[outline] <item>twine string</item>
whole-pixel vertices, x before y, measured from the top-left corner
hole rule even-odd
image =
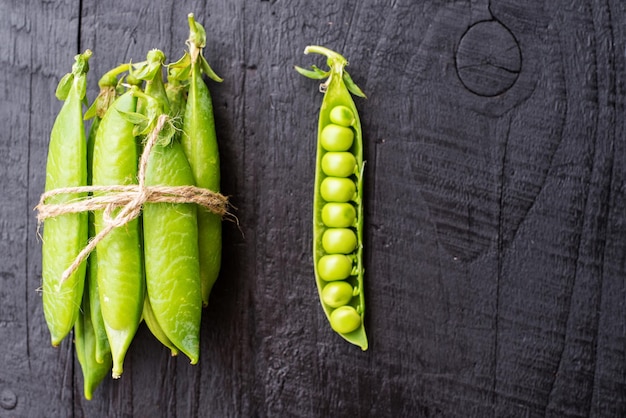
[[[51,190],[42,194],[39,202],[36,208],[39,225],[46,219],[66,214],[103,210],[103,216],[104,226],[98,234],[92,238],[76,257],[71,265],[63,272],[60,282],[65,282],[78,268],[102,240],[114,229],[126,224],[139,216],[145,203],[195,203],[220,216],[228,215],[228,199],[219,193],[206,189],[193,186],[145,186],[145,179],[146,169],[151,151],[158,140],[158,136],[168,119],[168,115],[161,115],[158,119],[155,127],[148,137],[138,166],[138,184],[132,185],[67,187]],[[47,199],[53,196],[82,193],[86,194],[96,192],[104,194],[89,195],[63,203],[51,204],[45,203]],[[113,212],[119,208],[117,215]]]

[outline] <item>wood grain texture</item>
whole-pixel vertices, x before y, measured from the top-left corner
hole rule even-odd
[[[61,416],[358,417],[613,417],[626,415],[626,131],[624,120],[626,96],[626,3],[616,0],[513,1],[322,0],[317,2],[269,0],[164,1],[50,2],[0,0],[0,115],[5,124],[0,133],[2,209],[0,255],[0,417]],[[48,135],[60,103],[54,97],[55,84],[70,68],[77,51],[92,48],[89,99],[97,94],[96,78],[120,62],[143,60],[149,48],[160,48],[173,61],[184,51],[189,11],[207,28],[206,57],[224,82],[211,84],[222,163],[223,192],[231,197],[239,223],[225,222],[223,268],[203,317],[200,364],[192,366],[182,357],[173,359],[142,325],[131,347],[120,381],[105,380],[90,402],[83,399],[81,373],[69,338],[57,349],[50,346],[38,291],[41,279],[40,246],[33,209],[43,188]],[[292,66],[324,65],[323,58],[301,54],[308,44],[320,44],[342,52],[350,60],[349,73],[369,98],[356,100],[364,131],[366,166],[366,325],[371,348],[363,353],[331,332],[317,299],[311,256],[311,218],[317,114],[322,97],[315,82],[297,75]]]
[[[41,243],[36,231],[36,222],[32,210],[42,190],[45,177],[45,150],[54,118],[60,107],[60,102],[53,96],[59,77],[69,69],[77,47],[78,20],[80,12],[74,3],[61,1],[53,3],[7,1],[0,4],[0,32],[2,36],[0,83],[2,94],[1,110],[4,123],[1,136],[0,147],[2,155],[2,238],[0,260],[2,281],[0,285],[0,339],[2,345],[0,383],[1,390],[0,415],[5,416],[28,416],[42,411],[41,401],[45,399],[45,412],[50,415],[67,416],[72,414],[74,361],[72,343],[68,340],[56,349],[51,347],[49,334],[45,326],[39,289],[41,285]],[[49,53],[58,47],[58,53]],[[6,398],[15,400],[6,403]]]

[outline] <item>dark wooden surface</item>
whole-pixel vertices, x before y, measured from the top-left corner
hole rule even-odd
[[[621,0],[495,0],[421,1],[409,0],[315,1],[64,1],[0,0],[0,193],[0,417],[68,416],[171,417],[402,417],[626,417],[626,176],[625,97],[626,3]],[[208,31],[207,57],[224,82],[212,85],[222,159],[223,191],[231,196],[241,225],[225,223],[223,271],[203,318],[201,364],[191,367],[184,358],[173,359],[142,326],[134,341],[120,381],[106,380],[89,403],[82,398],[82,376],[69,338],[58,349],[50,346],[38,290],[41,279],[40,251],[34,207],[43,188],[48,136],[59,105],[53,90],[79,50],[93,49],[89,98],[95,97],[97,76],[122,61],[143,59],[149,48],[161,48],[171,60],[180,57],[187,34],[186,13],[193,11]],[[321,44],[343,52],[351,62],[350,73],[369,98],[357,101],[363,124],[367,165],[366,194],[366,291],[369,350],[363,353],[330,331],[320,308],[312,275],[311,248],[312,189],[317,111],[322,98],[315,82],[297,75],[292,65],[325,64],[322,58],[301,54],[307,44]]]

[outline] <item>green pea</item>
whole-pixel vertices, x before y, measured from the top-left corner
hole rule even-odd
[[[354,307],[347,305],[345,306],[341,306],[335,309],[330,315],[330,323],[332,328],[339,333],[349,333],[357,329],[361,324],[361,317]]]
[[[323,233],[322,242],[323,249],[329,254],[350,254],[357,248],[357,238],[355,233],[352,229],[346,228],[330,228]]]
[[[324,149],[328,151],[348,151],[352,145],[354,137],[353,131],[348,127],[341,126],[336,124],[330,124],[322,129],[320,137],[321,144]]]
[[[334,281],[325,285],[322,291],[322,301],[327,305],[333,308],[336,308],[345,305],[349,303],[353,296],[353,288],[348,282],[344,281]]]
[[[355,120],[353,112],[348,107],[343,105],[339,105],[334,107],[330,112],[329,116],[331,121],[332,122],[338,125],[345,126],[351,126]]]
[[[322,170],[327,176],[338,177],[348,177],[355,173],[357,162],[355,156],[348,152],[326,152],[322,158],[321,165]]]
[[[351,203],[336,203],[332,202],[324,205],[321,215],[323,223],[328,227],[343,228],[354,226],[356,218],[356,209]]]
[[[363,263],[363,181],[364,165],[361,127],[357,110],[351,94],[366,97],[346,71],[347,60],[336,52],[321,46],[307,46],[304,54],[313,53],[324,55],[329,68],[327,72],[315,66],[310,70],[295,66],[296,72],[315,80],[326,79],[320,90],[324,92],[318,121],[315,184],[313,203],[313,258],[315,266],[315,280],[322,307],[332,327],[341,337],[364,350],[369,346],[362,319],[365,305],[363,287],[364,268]],[[358,313],[352,306],[352,300],[359,308]]]
[[[60,215],[44,221],[42,247],[42,300],[45,319],[50,333],[52,346],[58,346],[74,326],[79,314],[85,279],[86,263],[81,263],[77,270],[62,282],[63,272],[71,265],[88,240],[88,219],[87,212]],[[50,136],[46,168],[45,191],[66,187],[87,186],[87,149],[82,110],[83,97],[85,97],[89,67],[88,62],[92,54],[89,49],[77,57],[71,73],[65,75],[58,84],[56,96],[64,102],[54,122]],[[84,197],[85,193],[76,193],[53,196],[46,203],[61,204]]]
[[[330,255],[326,255],[320,258],[318,262],[318,273],[321,278],[326,281],[344,280],[350,276],[353,266],[352,260],[348,256],[341,254],[332,254]]]
[[[348,178],[332,177],[326,177],[322,182],[320,186],[320,194],[323,199],[328,202],[347,202],[354,199],[356,194],[356,186],[355,182]]]

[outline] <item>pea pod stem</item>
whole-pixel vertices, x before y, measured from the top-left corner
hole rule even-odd
[[[192,64],[196,62],[206,44],[206,33],[203,27],[197,24],[193,13],[188,13],[188,22],[190,30],[190,34],[187,43]]]
[[[217,82],[221,82],[224,80],[214,72],[203,55],[203,50],[206,45],[206,32],[202,25],[195,21],[194,13],[188,13],[188,21],[190,29],[190,35],[187,41],[191,63],[194,64],[199,60],[203,70],[209,78]]]
[[[323,55],[328,58],[328,66],[332,69],[330,70],[338,71],[340,76],[342,71],[344,67],[348,65],[347,59],[338,53],[325,47],[317,45],[311,45],[304,48],[304,54],[309,54],[314,53]]]
[[[132,67],[132,63],[123,63],[108,71],[103,75],[101,77],[98,82],[98,86],[102,88],[103,87],[108,87],[117,85],[119,75],[125,72],[130,71]]]
[[[366,97],[362,90],[354,82],[345,68],[349,64],[347,59],[340,54],[323,46],[315,45],[305,47],[304,54],[314,53],[323,55],[327,57],[327,63],[330,69],[326,71],[321,70],[315,66],[312,66],[313,70],[307,70],[297,66],[295,68],[300,74],[313,79],[317,79],[328,78],[325,82],[320,85],[320,92],[325,93],[333,79],[337,78],[341,79],[343,83],[350,93],[363,98]]]

